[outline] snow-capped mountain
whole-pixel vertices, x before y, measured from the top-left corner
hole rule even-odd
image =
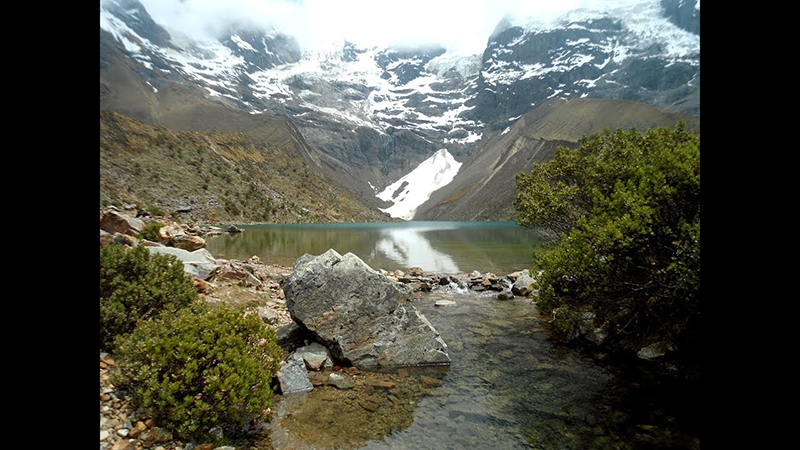
[[[684,1],[629,1],[615,2],[613,7],[598,9],[581,8],[546,20],[528,18],[514,22],[507,20],[500,24],[490,39],[484,54],[473,111],[466,115],[474,120],[494,124],[496,130],[502,130],[526,112],[554,97],[567,99],[591,97],[629,100],[652,104],[678,111],[699,114],[700,54],[700,36],[680,28],[664,16],[663,4],[678,4]],[[697,2],[697,20],[699,24],[699,2]]]
[[[553,97],[570,98],[594,97],[632,100],[699,115],[699,32],[699,2],[679,0],[627,0],[597,3],[603,7],[577,10],[555,17],[507,17],[497,26],[482,54],[462,54],[439,47],[415,48],[362,47],[346,41],[333,42],[326,48],[303,49],[294,38],[277,29],[264,29],[232,23],[214,38],[191,37],[156,24],[138,0],[109,0],[100,4],[101,74],[111,46],[123,54],[149,89],[150,103],[159,101],[160,90],[177,85],[197,90],[208,99],[254,114],[265,112],[289,118],[317,154],[323,170],[362,197],[373,196],[391,186],[444,148],[453,161],[468,159],[485,133],[501,132],[527,112]],[[101,76],[101,109],[105,94],[115,89],[116,78]],[[411,208],[395,203],[389,210],[407,216]]]

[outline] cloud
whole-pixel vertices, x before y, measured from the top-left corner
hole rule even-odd
[[[449,49],[477,53],[484,49],[488,38],[500,20],[508,14],[515,16],[546,16],[564,13],[567,9],[610,2],[606,0],[563,0],[556,2],[549,0],[413,0],[391,1],[366,0],[230,0],[222,2],[218,0],[140,0],[155,21],[169,28],[193,35],[215,36],[232,23],[249,24],[274,28],[294,36],[306,48],[344,39],[363,45],[417,45],[436,44],[445,46]]]

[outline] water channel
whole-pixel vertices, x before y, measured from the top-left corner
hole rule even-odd
[[[401,449],[669,449],[700,449],[699,394],[650,376],[646,363],[620,362],[604,354],[562,344],[552,339],[534,304],[528,297],[499,302],[493,294],[472,292],[453,286],[415,295],[414,304],[431,322],[448,346],[452,364],[448,367],[405,369],[381,375],[395,386],[386,390],[358,384],[355,389],[341,390],[331,386],[319,386],[309,393],[283,397],[275,406],[270,445],[276,448],[307,449],[330,448]],[[217,257],[245,259],[253,255],[268,263],[290,265],[304,253],[319,254],[330,248],[359,255],[369,266],[393,270],[417,266],[431,272],[460,273],[476,270],[501,275],[527,267],[539,242],[536,234],[507,223],[480,224],[435,223],[263,226],[247,226],[242,234],[211,239],[208,248]],[[444,307],[433,304],[442,298],[456,302]]]

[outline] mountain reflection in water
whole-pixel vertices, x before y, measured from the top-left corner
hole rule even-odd
[[[375,245],[376,251],[381,253],[401,267],[419,267],[430,272],[457,273],[461,271],[451,256],[435,249],[426,237],[424,232],[432,229],[408,228],[390,228],[381,231],[381,238]]]
[[[265,263],[291,266],[297,258],[306,253],[318,255],[332,248],[341,254],[354,253],[373,269],[406,270],[410,267],[419,267],[429,272],[455,273],[477,271],[504,274],[530,267],[533,251],[539,240],[536,232],[516,226],[513,222],[404,222],[394,223],[283,225],[243,225],[244,233],[213,237],[208,240],[208,249],[215,257],[244,260],[256,254]]]

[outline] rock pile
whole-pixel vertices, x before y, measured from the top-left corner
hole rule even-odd
[[[508,300],[517,296],[526,297],[537,293],[531,288],[535,281],[527,270],[519,271],[502,276],[498,276],[491,272],[483,273],[475,271],[469,274],[450,275],[435,273],[426,273],[418,268],[410,268],[408,273],[398,270],[391,272],[381,269],[377,271],[392,281],[407,284],[414,291],[430,291],[440,287],[459,287],[478,292],[492,291],[499,292],[496,297],[501,300]]]

